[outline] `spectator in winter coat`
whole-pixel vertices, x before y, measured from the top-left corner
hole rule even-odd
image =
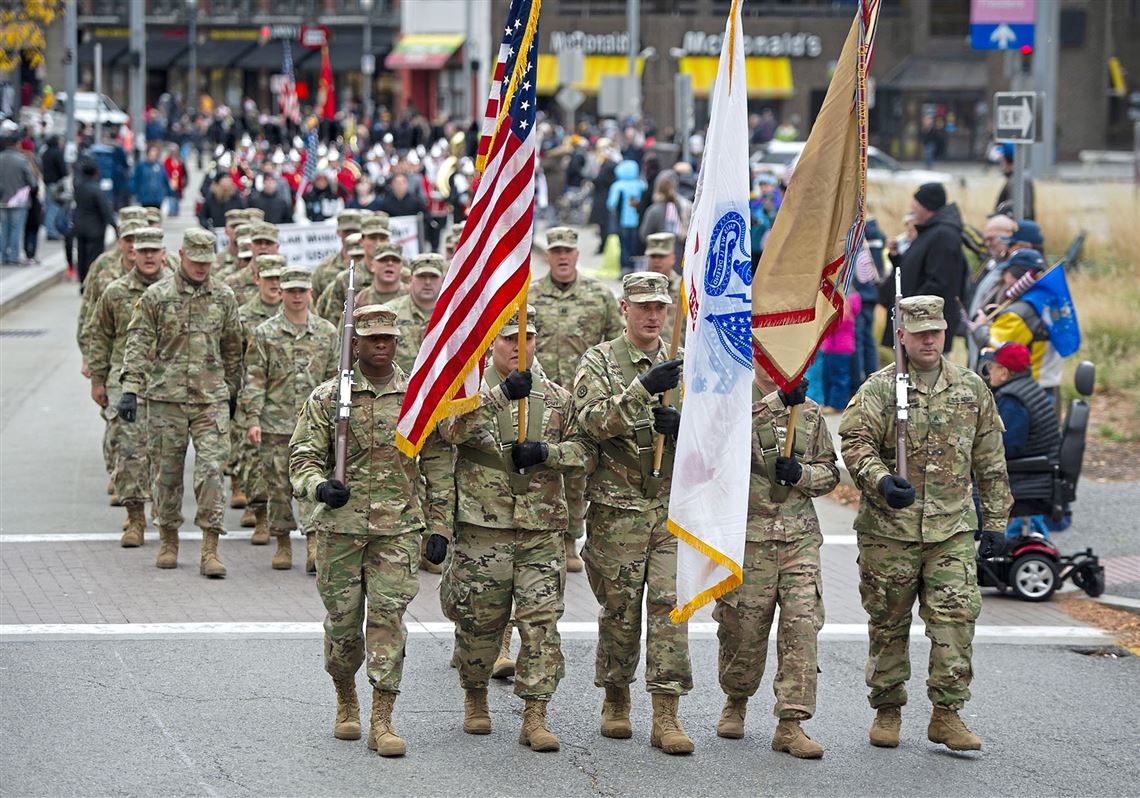
[[[646,210],[639,229],[639,235],[643,244],[647,243],[650,235],[663,232],[674,234],[674,246],[677,264],[682,263],[685,239],[688,229],[692,204],[677,194],[677,175],[669,169],[659,172],[654,183],[652,202]]]
[[[842,412],[850,400],[853,392],[851,381],[856,344],[855,339],[855,322],[863,306],[859,293],[851,291],[845,301],[842,317],[830,335],[823,339],[820,346],[822,365],[825,412]]]
[[[89,268],[94,259],[103,252],[107,226],[114,226],[114,213],[108,196],[100,187],[98,163],[91,159],[83,159],[79,164],[75,187],[75,211],[74,236],[77,241],[77,266],[81,292]]]
[[[163,165],[159,160],[160,149],[157,145],[153,144],[147,147],[146,159],[136,165],[131,177],[130,190],[140,206],[161,208],[164,202],[171,192],[169,178]]]
[[[31,200],[31,194],[38,186],[32,166],[20,150],[13,130],[6,133],[0,143],[0,251],[5,265],[18,265],[20,261],[20,247],[22,243]]]
[[[230,171],[219,172],[210,185],[204,202],[199,215],[199,221],[202,226],[210,230],[225,226],[225,212],[232,209],[248,207],[245,201],[237,189]]]
[[[48,240],[60,240],[61,237],[57,231],[57,220],[61,209],[60,200],[65,190],[64,181],[70,172],[65,160],[60,137],[56,135],[48,138],[46,147],[42,155],[42,175],[45,186],[45,207],[44,224]]]
[[[178,215],[180,201],[184,193],[186,182],[186,169],[178,145],[173,145],[168,150],[167,156],[162,163],[167,176],[170,192],[168,199],[168,216],[173,217]]]
[[[277,177],[271,173],[263,175],[261,190],[252,194],[249,201],[249,206],[264,211],[264,221],[274,225],[290,223],[294,222],[293,208],[284,190],[280,187]]]
[[[423,214],[426,208],[423,198],[409,190],[409,184],[408,175],[401,173],[395,173],[389,181],[388,190],[380,204],[380,210],[389,214],[389,217],[414,216],[418,214]]]
[[[340,201],[337,191],[326,172],[322,171],[316,173],[311,184],[302,197],[305,207],[306,216],[310,222],[319,222],[334,217],[339,209]]]
[[[640,170],[637,162],[628,158],[622,160],[615,169],[616,180],[611,186],[607,198],[606,207],[617,215],[617,229],[621,244],[621,269],[623,275],[629,273],[633,270],[632,258],[636,250],[639,219],[638,207],[647,184],[639,177]]]

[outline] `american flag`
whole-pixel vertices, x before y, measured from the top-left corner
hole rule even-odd
[[[415,456],[440,419],[476,408],[486,352],[504,322],[516,312],[529,282],[534,204],[536,74],[539,0],[511,0],[488,104],[488,119],[479,153],[486,166],[475,192],[464,229],[411,374],[397,426],[397,444],[407,456]]]
[[[281,85],[281,90],[279,98],[279,105],[283,119],[296,124],[300,123],[300,112],[294,73],[294,67],[290,42],[283,39],[283,59],[282,74],[284,78]]]
[[[319,134],[315,124],[305,135],[305,153],[302,176],[302,191],[306,190],[311,185],[316,172],[319,158]]]

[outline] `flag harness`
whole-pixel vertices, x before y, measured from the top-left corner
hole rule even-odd
[[[524,474],[514,467],[510,451],[517,438],[515,421],[509,407],[496,413],[500,454],[495,455],[480,449],[462,444],[456,447],[460,456],[480,465],[506,473],[510,484],[512,495],[518,496],[526,493],[531,479],[536,473],[550,469],[544,464],[529,467]],[[545,407],[545,394],[536,389],[527,396],[527,441],[541,441],[544,427],[543,418]],[[495,368],[487,369],[484,379],[492,389],[501,383],[501,378]]]

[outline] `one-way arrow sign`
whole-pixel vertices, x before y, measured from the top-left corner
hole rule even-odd
[[[1037,94],[1033,92],[999,92],[994,94],[994,108],[995,140],[1002,143],[1033,143],[1037,140],[1036,121]]]
[[[990,41],[996,43],[998,49],[1009,49],[1010,45],[1017,40],[1017,35],[1014,31],[1008,24],[1002,23],[996,27],[990,35]]]

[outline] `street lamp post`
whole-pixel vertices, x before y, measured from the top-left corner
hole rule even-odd
[[[366,16],[363,32],[363,44],[364,58],[362,58],[362,108],[364,117],[370,119],[372,114],[372,103],[374,64],[372,60],[372,11],[375,0],[360,0],[360,5]]]
[[[198,109],[198,75],[197,52],[197,0],[186,0],[188,19],[189,60],[188,94],[186,101],[188,107],[187,109],[191,114]]]
[[[626,6],[627,18],[627,30],[629,38],[628,65],[628,72],[631,91],[630,104],[633,115],[640,120],[642,103],[640,78],[637,73],[637,65],[640,52],[640,0],[627,0]]]

